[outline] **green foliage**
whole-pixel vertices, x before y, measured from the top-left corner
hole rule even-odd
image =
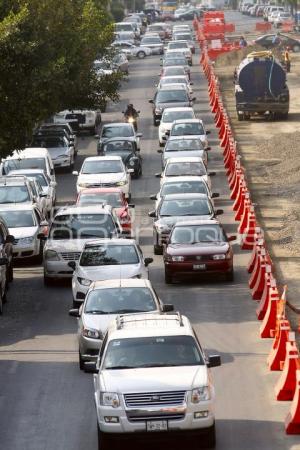
[[[115,21],[115,22],[119,22],[123,20],[124,16],[124,7],[121,2],[115,1],[111,4],[111,13]]]
[[[0,3],[0,58],[1,62],[0,81],[0,94],[1,98],[0,109],[0,157],[5,156],[17,148],[23,148],[30,136],[34,126],[57,111],[70,107],[82,108],[87,107],[95,108],[102,104],[104,99],[109,98],[116,100],[121,76],[117,74],[103,80],[97,78],[92,68],[94,60],[103,56],[110,58],[109,46],[113,38],[113,28],[107,13],[94,0],[35,0],[7,0]]]

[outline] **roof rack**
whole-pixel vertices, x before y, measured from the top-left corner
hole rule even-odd
[[[136,323],[148,320],[156,320],[151,317],[152,318],[139,317],[129,318],[127,314],[121,315],[123,314],[116,316],[116,322],[117,330],[119,330],[123,328],[125,323]],[[183,328],[184,325],[181,313],[178,311],[174,312],[176,313],[163,315],[158,315],[157,318],[159,317],[159,318],[163,316],[163,319],[169,321],[173,320],[177,320],[179,322],[179,326]]]

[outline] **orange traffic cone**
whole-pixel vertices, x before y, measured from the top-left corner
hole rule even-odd
[[[285,428],[286,434],[300,434],[300,370],[296,370],[296,384],[295,391],[293,399],[290,410],[285,420]]]
[[[290,342],[288,341],[286,344],[286,355],[285,359],[282,373],[275,387],[275,391],[276,399],[280,401],[292,400],[294,396],[296,385],[296,371],[300,369],[300,359],[299,352],[296,345],[294,341]]]

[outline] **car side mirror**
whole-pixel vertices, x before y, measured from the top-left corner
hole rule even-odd
[[[154,218],[156,217],[156,212],[154,211],[150,211],[148,214],[149,217]]]
[[[161,178],[161,173],[156,173],[155,176],[157,178]]]
[[[232,235],[227,237],[228,241],[235,241],[237,237],[238,236]]]
[[[8,265],[9,261],[7,257],[1,257],[0,260],[0,266]]]
[[[88,373],[98,374],[99,370],[97,367],[97,363],[95,362],[85,362],[84,365],[84,371]]]
[[[152,104],[154,103],[153,99],[149,99],[148,102]]]
[[[163,304],[162,307],[162,312],[169,312],[174,311],[174,305],[172,304]]]
[[[209,368],[221,366],[221,359],[220,355],[210,355],[208,358],[207,367],[209,367]]]
[[[162,149],[158,149],[157,152],[157,153],[162,154],[163,152],[163,150]]]
[[[79,309],[70,309],[69,312],[69,316],[75,317],[78,318],[80,317]]]
[[[74,171],[73,170],[72,175],[77,176],[79,175],[78,171]]]
[[[157,196],[158,195],[154,194],[149,197],[151,200],[157,200]]]
[[[216,198],[220,197],[220,194],[218,193],[212,193],[211,198]]]
[[[170,136],[170,130],[167,130],[165,133],[166,136]]]
[[[68,266],[74,270],[76,269],[76,262],[74,261],[69,261],[68,264]]]
[[[131,174],[135,173],[134,172],[134,169],[130,168],[131,169],[127,169],[127,172]]]
[[[51,181],[50,184],[51,187],[56,187],[57,186],[57,182],[53,181]]]
[[[216,216],[221,215],[225,212],[224,211],[223,209],[217,209],[215,212],[215,214]]]
[[[208,176],[215,176],[216,174],[216,172],[212,171],[213,172],[208,172]]]
[[[143,135],[142,133],[137,133],[136,136],[137,137],[141,138]]]
[[[193,97],[192,100],[194,103],[196,101],[196,97]]]
[[[13,244],[15,240],[15,237],[14,236],[9,234],[10,235],[7,235],[5,242],[5,243],[9,243]]]
[[[206,132],[206,136],[207,135],[211,134],[211,130],[207,130]]]
[[[149,267],[147,266],[153,262],[153,258],[149,257],[145,258],[144,261],[145,267]]]
[[[205,148],[206,151],[210,151],[211,149],[211,147],[209,146]]]

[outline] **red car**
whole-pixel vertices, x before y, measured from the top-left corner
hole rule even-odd
[[[164,251],[163,256],[165,268],[165,282],[170,285],[175,277],[190,276],[197,276],[205,274],[224,274],[227,281],[233,281],[234,274],[233,263],[233,252],[229,241],[235,240],[236,236],[227,237],[223,228],[217,220],[188,220],[179,222],[174,225],[167,243],[164,247]]]
[[[122,190],[118,188],[91,188],[82,190],[78,195],[77,199],[76,204],[80,205],[95,204],[100,204],[104,203],[113,207],[116,212],[123,230],[131,236],[132,228],[132,220],[130,212],[130,208],[134,208],[135,205],[128,203]]]

